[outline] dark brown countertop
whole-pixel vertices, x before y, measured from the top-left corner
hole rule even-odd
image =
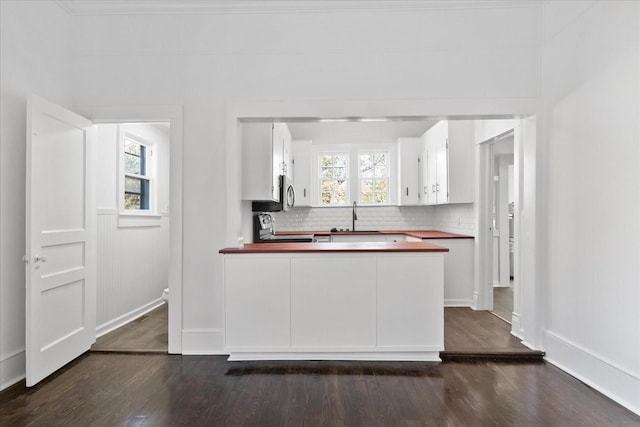
[[[295,243],[258,243],[246,244],[241,247],[233,247],[221,249],[219,252],[223,254],[275,253],[323,253],[346,252],[448,252],[449,249],[426,242],[321,242],[305,243],[297,242]]]
[[[473,236],[433,230],[392,230],[370,231],[358,231],[354,232],[348,231],[340,231],[336,232],[326,231],[311,231],[305,230],[303,231],[280,231],[275,234],[282,235],[312,235],[320,236],[343,235],[369,235],[400,234],[423,239],[473,239]]]

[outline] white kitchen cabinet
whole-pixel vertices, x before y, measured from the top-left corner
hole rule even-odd
[[[449,195],[448,199],[448,203],[473,203],[475,199],[475,147],[474,138],[475,126],[474,121],[468,120],[459,120],[455,121],[449,121],[448,129],[449,133],[448,156],[448,191]]]
[[[290,146],[291,136],[286,123],[241,123],[242,143],[242,200],[279,201],[279,176],[287,171],[287,165],[290,161],[289,151],[285,152],[285,147]]]
[[[384,360],[439,361],[439,352],[444,349],[443,282],[443,252],[404,252],[400,253],[363,251],[351,253],[304,253],[224,254],[225,322],[225,347],[231,361],[238,360]]]
[[[295,258],[291,260],[291,343],[294,348],[315,348],[372,347],[376,346],[376,258],[357,256],[349,257],[339,254],[331,257],[325,256],[321,257]]]
[[[290,259],[282,258],[275,259],[263,257],[259,258],[245,257],[225,259],[224,269],[226,310],[225,312],[226,346],[236,348],[243,348],[247,349],[266,346],[270,348],[290,348],[290,316],[289,312],[290,302]],[[261,273],[256,276],[256,270]]]
[[[428,346],[444,340],[444,330],[441,326],[444,316],[444,308],[442,304],[432,306],[429,310],[425,309],[425,301],[435,300],[441,302],[443,298],[443,289],[439,287],[424,286],[425,276],[428,283],[438,283],[443,281],[442,259],[435,257],[427,258],[401,254],[391,257],[379,257],[377,265],[377,323],[376,327],[377,337],[377,346],[382,347],[405,346]],[[410,325],[421,325],[421,328],[410,327]]]
[[[475,177],[474,146],[474,128],[473,121],[440,121],[423,135],[422,146],[423,157],[422,172],[425,178],[422,187],[422,204],[469,203],[474,202],[474,181]]]
[[[447,248],[450,251],[444,254],[444,306],[473,306],[474,288],[474,239],[449,239],[426,239],[423,241]]]
[[[291,180],[293,175],[292,156],[292,139],[287,127],[287,132],[282,138],[282,143],[283,147],[282,151],[283,155],[282,164],[282,174],[287,176]]]
[[[292,172],[292,179],[295,192],[295,206],[311,206],[311,158],[312,140],[294,140],[291,144]]]
[[[398,138],[398,169],[399,173],[398,198],[398,205],[407,206],[420,204],[422,174],[420,166],[421,158],[421,148],[422,142],[420,138]]]
[[[440,204],[448,202],[448,193],[447,189],[448,179],[448,121],[440,121],[430,129],[423,136],[423,142],[422,146],[424,159],[423,172],[424,179],[423,184],[422,202],[425,204]]]
[[[279,186],[275,180],[278,157],[274,140],[275,126],[271,123],[241,123],[242,143],[242,200],[266,200],[279,201]]]

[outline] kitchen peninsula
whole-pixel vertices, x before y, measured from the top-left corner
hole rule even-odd
[[[439,361],[439,353],[443,348],[444,253],[449,249],[426,242],[374,242],[260,243],[219,250],[224,256],[225,305],[225,347],[232,360],[390,360]]]

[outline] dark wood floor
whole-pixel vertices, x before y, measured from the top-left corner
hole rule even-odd
[[[149,312],[129,323],[113,331],[98,338],[91,348],[92,351],[121,352],[149,352],[168,353],[168,305],[164,304],[159,307]]]
[[[510,334],[511,325],[488,311],[478,311],[463,307],[446,307],[445,311],[445,326],[444,337],[445,351],[441,353],[441,357],[449,359],[456,357],[481,357],[542,360],[544,353],[539,351],[532,350],[522,344],[519,339]]]
[[[511,325],[487,311],[475,311],[469,308],[453,308],[447,307],[445,311],[445,351],[441,353],[441,357],[450,359],[454,357],[487,357],[536,358],[541,360],[543,353],[531,350],[526,347],[517,339],[510,334]],[[92,347],[91,351],[110,352],[159,353],[167,353],[167,305],[165,304],[128,324],[99,338]]]
[[[499,362],[451,362],[440,364],[404,362],[227,362],[224,356],[190,356],[88,353],[36,387],[27,390],[21,384],[0,393],[0,425],[9,426],[343,426],[640,426],[640,418],[558,369],[545,363]]]

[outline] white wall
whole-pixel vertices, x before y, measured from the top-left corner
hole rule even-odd
[[[1,1],[0,6],[0,86],[1,90],[0,103],[0,333],[0,390],[24,378],[25,366],[24,352],[25,340],[25,277],[22,259],[25,249],[25,186],[26,107],[28,94],[34,93],[66,107],[71,104],[71,56],[72,18],[55,3],[35,1]]]
[[[547,165],[548,221],[547,297],[545,302],[547,322],[544,339],[547,358],[640,414],[640,215],[640,2],[589,2],[553,1],[545,4],[544,61],[544,135],[546,154],[543,163]]]
[[[164,125],[148,124],[98,125],[98,143],[96,149],[96,201],[98,210],[97,229],[97,335],[102,334],[123,324],[159,304],[162,292],[168,285],[169,225],[168,209],[169,189],[169,128]],[[118,179],[119,131],[118,127],[146,142],[155,144],[154,156],[156,164],[157,212],[161,217],[154,226],[121,227],[118,221]]]
[[[393,206],[377,207],[357,206],[358,219],[356,223],[356,230],[426,230],[433,229],[469,235],[474,235],[476,224],[474,213],[473,204],[450,204],[452,205],[428,206]],[[287,212],[278,212],[273,214],[276,221],[276,231],[286,231],[309,230],[329,231],[333,227],[340,229],[352,229],[352,207],[311,208],[300,208],[293,209]]]
[[[398,11],[181,15],[77,16],[74,51],[75,100],[80,105],[184,105],[184,255],[183,324],[185,336],[198,333],[199,350],[220,351],[222,322],[222,261],[216,250],[226,245],[227,229],[241,229],[241,220],[231,213],[227,216],[224,202],[236,184],[227,181],[227,168],[239,168],[238,164],[226,164],[226,116],[228,105],[239,102],[283,100],[287,102],[352,102],[358,100],[458,100],[457,114],[465,114],[468,105],[484,105],[490,110],[493,100],[519,100],[538,97],[538,9],[529,7],[516,8],[434,9]],[[184,345],[189,348],[189,338],[185,338]]]

